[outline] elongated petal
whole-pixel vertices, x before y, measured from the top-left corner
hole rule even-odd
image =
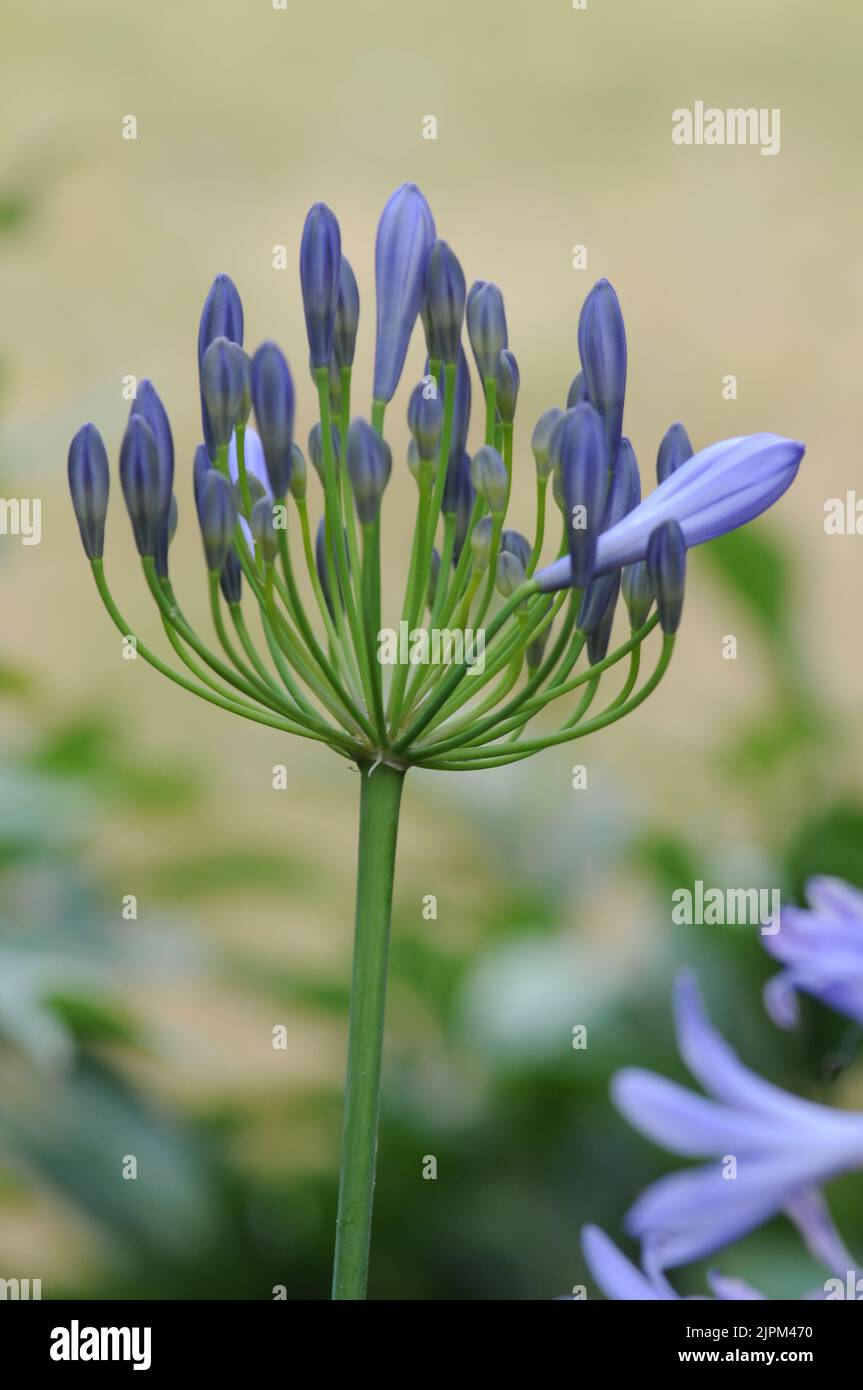
[[[673,1299],[677,1297],[668,1285],[654,1283],[618,1249],[600,1228],[591,1225],[583,1228],[581,1241],[583,1253],[591,1275],[607,1298],[614,1300],[643,1301],[656,1301]]]
[[[425,277],[428,254],[435,237],[434,219],[427,202],[415,184],[405,183],[390,198],[383,211],[377,231],[375,258],[377,331],[376,338],[373,393],[376,400],[388,402],[395,392],[404,364],[411,335],[425,295]]]

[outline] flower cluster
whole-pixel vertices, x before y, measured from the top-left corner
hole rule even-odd
[[[711,1160],[659,1180],[642,1194],[627,1215],[627,1230],[641,1242],[643,1270],[632,1264],[597,1227],[586,1227],[582,1239],[585,1258],[598,1285],[613,1299],[677,1299],[665,1271],[713,1254],[784,1211],[797,1227],[812,1255],[832,1273],[826,1286],[809,1297],[845,1297],[849,1284],[856,1289],[858,1270],[831,1221],[820,1187],[828,1179],[863,1167],[863,1116],[798,1098],[761,1079],[746,1067],[707,1019],[694,979],[685,973],[676,981],[675,1012],[678,1047],[684,1062],[708,1094],[703,1096],[639,1068],[626,1068],[612,1080],[612,1098],[624,1116],[643,1134],[674,1153]],[[785,909],[780,932],[765,939],[766,948],[786,964],[786,969],[769,983],[767,1005],[782,1027],[796,1021],[795,990],[804,989],[859,1023],[863,985],[863,893],[836,879],[816,878],[806,886],[814,910]],[[716,1298],[758,1298],[764,1296],[738,1282],[713,1275],[710,1279]]]
[[[342,248],[339,224],[328,207],[316,203],[306,218],[300,250],[300,278],[317,412],[304,456],[296,437],[294,378],[283,354],[273,341],[245,352],[243,304],[231,279],[220,274],[206,298],[197,339],[203,440],[195,453],[191,479],[208,575],[213,628],[220,651],[213,651],[188,621],[170,580],[169,550],[177,523],[172,432],[164,405],[149,380],[138,386],[119,453],[119,479],[146,579],[180,670],[138,642],[139,655],[185,689],[240,716],[321,742],[359,763],[464,770],[499,765],[603,728],[628,714],[655,688],[668,666],[682,609],[687,548],[745,523],[774,502],[794,479],[804,447],[771,433],[727,440],[694,454],[683,426],[672,425],[659,446],[656,489],[643,501],[637,459],[622,429],[628,353],[621,310],[612,286],[601,280],[586,298],[578,326],[579,367],[564,407],[545,410],[532,433],[537,507],[531,537],[508,525],[520,372],[509,342],[503,296],[495,284],[477,280],[469,290],[456,254],[437,235],[432,211],[416,185],[405,184],[391,196],[380,219],[375,250],[376,310],[373,399],[368,420],[352,416],[351,381],[360,314],[358,283]],[[413,547],[400,611],[410,650],[389,668],[381,657],[381,502],[394,465],[383,422],[401,379],[412,332],[421,319],[429,360],[408,400],[408,463],[418,487]],[[109,488],[108,456],[98,429],[87,423],[73,438],[67,466],[74,509],[99,592],[116,626],[130,634],[104,576],[103,545]],[[482,444],[468,454],[472,389],[465,331],[485,404]],[[653,671],[639,683],[642,643],[657,626],[662,638]],[[622,662],[624,675],[612,699],[592,713],[602,676]],[[567,707],[558,728],[527,737],[530,722],[560,702]],[[613,621],[621,592],[628,612],[630,636],[610,651]],[[548,482],[562,517],[549,555],[545,556]],[[467,632],[482,636],[483,668],[474,665],[462,639]],[[310,509],[310,470],[317,474],[322,504],[316,526]],[[260,635],[254,637],[243,612],[247,595],[258,613]]]

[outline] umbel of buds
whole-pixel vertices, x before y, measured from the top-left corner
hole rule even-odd
[[[415,184],[403,184],[385,205],[376,236],[373,391],[368,418],[353,415],[352,373],[361,319],[359,290],[334,213],[322,202],[311,207],[301,236],[300,286],[317,407],[308,438],[310,470],[297,440],[294,376],[279,346],[267,341],[246,354],[241,297],[228,275],[217,275],[204,303],[197,343],[203,440],[183,445],[180,516],[198,514],[214,637],[206,639],[191,625],[170,578],[169,550],[176,526],[174,446],[166,409],[151,382],[141,384],[118,449],[120,483],[146,582],[170,643],[169,661],[138,640],[137,653],[176,685],[239,717],[325,745],[363,770],[356,968],[363,987],[354,991],[335,1289],[337,1297],[362,1297],[368,1244],[385,960],[399,796],[406,768],[465,772],[507,764],[606,728],[627,716],[655,689],[668,667],[682,615],[687,549],[750,521],[776,501],[792,482],[804,451],[796,442],[768,432],[715,443],[694,453],[684,426],[673,424],[658,447],[658,486],[643,499],[635,453],[623,431],[628,352],[617,293],[604,279],[588,294],[578,322],[578,361],[567,362],[530,437],[536,486],[536,514],[517,531],[509,520],[513,471],[528,466],[514,439],[522,374],[509,341],[503,294],[496,284],[477,279],[469,290],[453,246],[439,238],[430,207]],[[418,321],[425,333],[426,370],[405,389],[410,442],[394,466],[409,467],[418,487],[413,543],[401,595],[381,592],[381,550],[387,539],[386,490],[395,461],[383,429]],[[109,492],[109,456],[95,425],[86,424],[70,443],[68,470],[73,507],[94,579],[111,619],[124,635],[134,632],[115,602],[104,570],[103,543]],[[386,660],[382,609],[389,623],[408,626],[407,656]],[[483,667],[471,660],[466,633],[482,634]],[[470,437],[472,394],[481,402]],[[473,389],[466,341],[476,367]]]

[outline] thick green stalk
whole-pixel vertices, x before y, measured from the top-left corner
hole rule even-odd
[[[405,772],[386,764],[360,764],[361,794],[354,955],[336,1242],[332,1296],[338,1300],[360,1300],[365,1297],[367,1277],[375,1172],[380,1084],[393,879],[400,800]]]

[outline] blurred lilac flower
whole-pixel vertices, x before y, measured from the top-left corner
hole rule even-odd
[[[668,1301],[682,1299],[658,1268],[650,1268],[647,1272],[639,1268],[623,1254],[600,1228],[589,1224],[582,1231],[582,1250],[591,1275],[607,1298],[618,1301]],[[764,1300],[765,1296],[741,1280],[709,1272],[707,1277],[716,1300]]]
[[[847,1113],[791,1095],[749,1071],[708,1020],[693,977],[685,973],[678,978],[675,1004],[678,1047],[689,1069],[709,1093],[709,1098],[639,1068],[626,1068],[614,1077],[611,1096],[624,1116],[641,1132],[670,1151],[689,1156],[712,1156],[714,1162],[660,1179],[639,1198],[628,1215],[628,1229],[644,1242],[646,1252],[658,1268],[669,1268],[701,1258],[733,1242],[784,1210],[799,1227],[813,1250],[847,1270],[849,1257],[834,1232],[816,1187],[831,1177],[863,1166],[863,1116]],[[726,1175],[733,1157],[735,1176]]]
[[[839,879],[821,876],[810,879],[805,887],[810,908],[783,907],[779,932],[763,938],[768,950],[785,968],[767,983],[764,1002],[771,1016],[780,1028],[795,1028],[799,1022],[798,992],[802,991],[815,997],[831,1008],[863,1025],[863,892]]]

